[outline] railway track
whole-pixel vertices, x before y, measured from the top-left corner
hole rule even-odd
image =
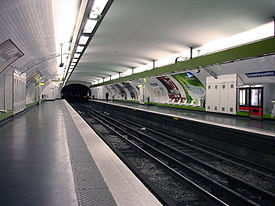
[[[100,127],[98,134],[104,131],[102,124],[108,131],[108,135],[100,134],[111,147],[131,164],[134,162],[135,168],[143,172],[144,168],[140,165],[153,165],[152,168],[157,168],[155,176],[161,179],[169,180],[168,183],[173,185],[174,192],[163,190],[165,186],[154,186],[154,189],[168,195],[168,196],[161,199],[169,199],[177,205],[181,204],[186,205],[271,205],[275,203],[274,186],[274,177],[272,173],[266,174],[262,171],[244,165],[243,162],[236,162],[223,156],[222,153],[214,152],[202,146],[194,145],[183,141],[169,134],[163,133],[159,131],[117,116],[114,117],[110,114],[102,111],[98,111],[94,106],[76,105],[77,109],[91,126],[96,130]],[[101,123],[101,126],[95,126],[95,120],[91,125],[91,117]],[[149,174],[144,175],[150,179],[150,172],[155,171],[149,169]],[[161,181],[153,181],[155,185],[159,185]],[[112,133],[111,138],[104,138],[104,136],[110,137],[109,133]],[[180,195],[175,199],[175,193]],[[136,157],[137,153],[142,156]],[[171,202],[167,205],[172,205]]]

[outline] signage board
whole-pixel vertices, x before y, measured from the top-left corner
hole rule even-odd
[[[264,77],[275,76],[275,71],[262,71],[264,72],[259,72],[245,73],[245,75],[249,78],[255,78]]]

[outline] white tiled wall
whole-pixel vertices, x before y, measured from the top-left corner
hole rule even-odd
[[[13,66],[17,67],[21,72],[27,71],[27,75],[32,72],[31,70],[35,68],[39,70],[43,74],[55,74],[56,66],[56,60],[55,58],[50,61],[45,61],[42,63],[40,59],[47,59],[49,54],[56,54],[56,48],[54,36],[53,37],[54,29],[53,18],[44,18],[53,16],[52,9],[52,0],[2,0],[0,3],[0,44],[10,38],[15,44],[25,55],[13,63]],[[39,63],[39,67],[35,66]]]

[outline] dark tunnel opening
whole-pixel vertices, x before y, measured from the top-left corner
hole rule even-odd
[[[83,85],[79,84],[72,84],[68,85],[63,88],[62,87],[61,94],[62,98],[67,100],[69,102],[83,102],[88,101],[89,97],[91,94],[91,90],[87,87]]]

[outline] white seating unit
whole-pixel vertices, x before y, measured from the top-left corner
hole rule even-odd
[[[222,75],[217,77],[217,80],[213,77],[207,77],[206,80],[206,111],[224,113],[232,114],[236,114],[236,108],[237,88],[236,90],[237,82],[237,74],[232,74],[228,75]]]
[[[14,86],[13,87],[14,93],[13,91],[14,96],[13,99],[14,102],[13,107],[13,113],[15,114],[19,112],[24,110],[26,106],[26,96],[25,98],[26,92],[26,75],[25,73],[20,75],[16,73],[14,73],[14,77],[13,82]]]

